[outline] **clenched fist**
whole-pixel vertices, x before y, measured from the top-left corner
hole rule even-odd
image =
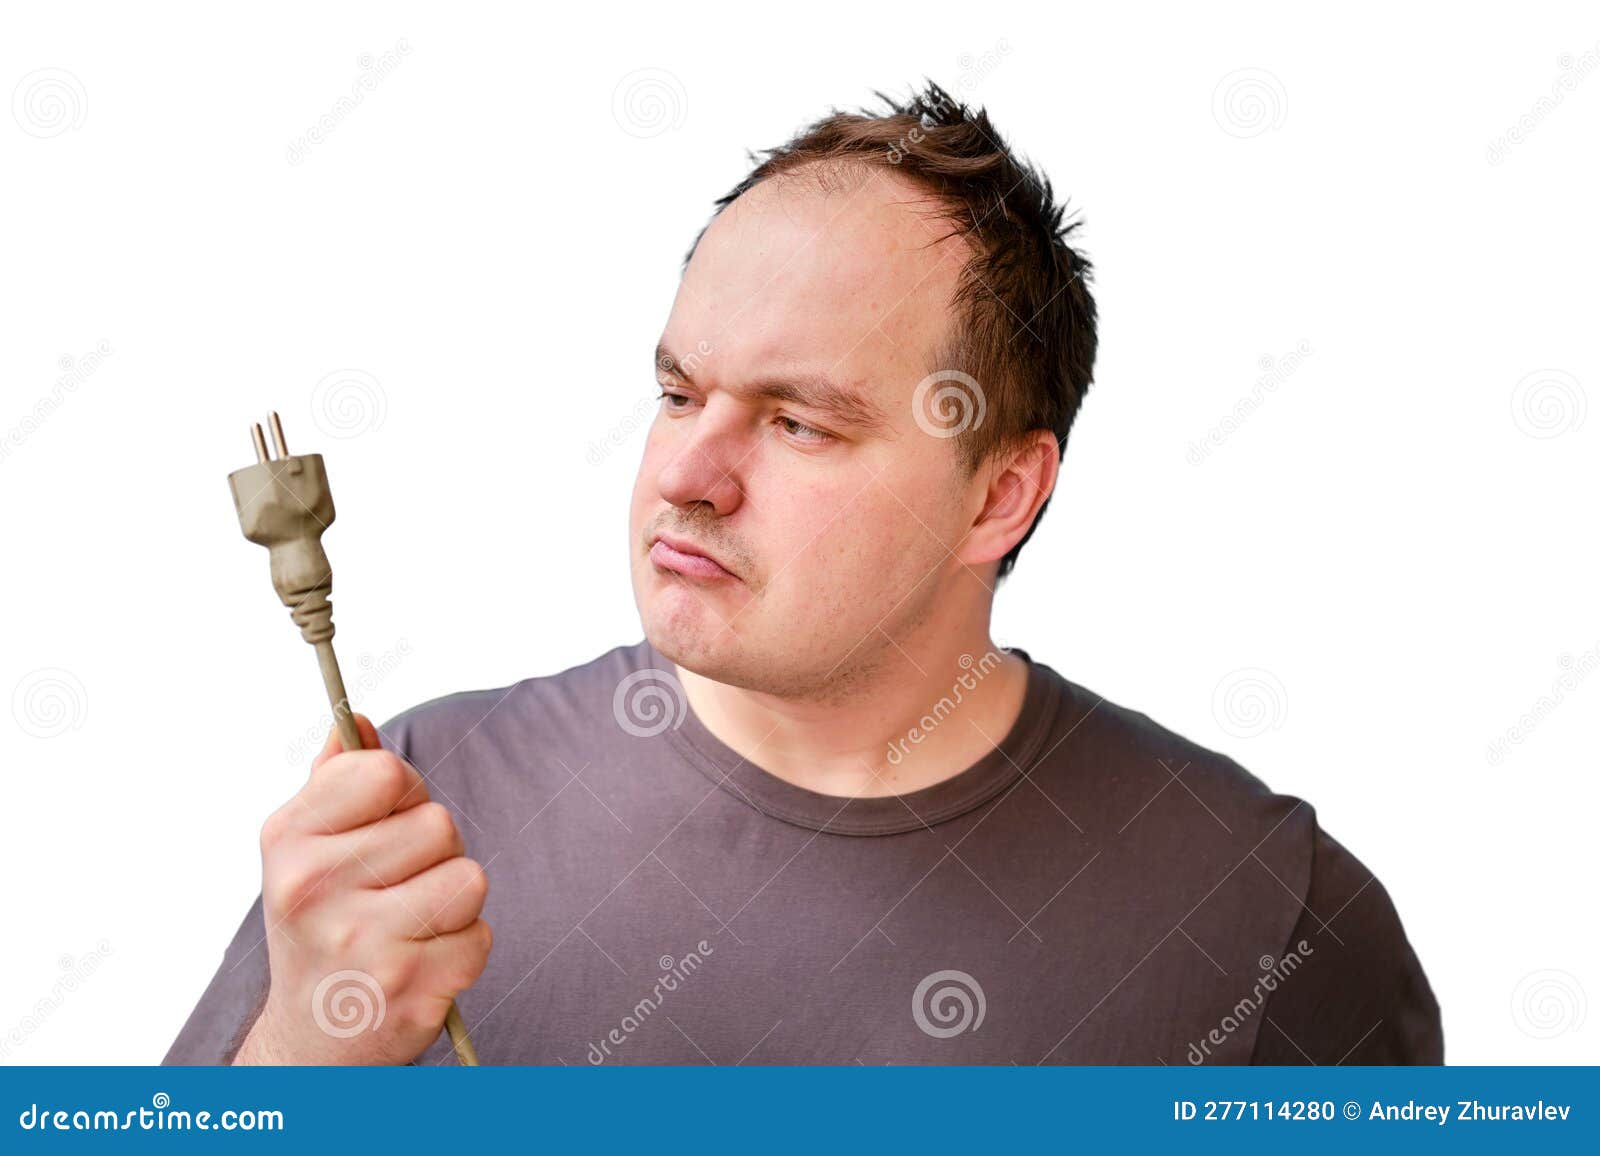
[[[480,916],[488,887],[483,867],[463,855],[464,843],[447,808],[431,800],[420,774],[397,755],[381,749],[372,722],[357,715],[365,750],[343,752],[334,731],[313,764],[307,785],[266,820],[261,832],[262,894],[270,967],[270,988],[264,1007],[233,1061],[238,1064],[391,1064],[411,1061],[437,1038],[454,997],[475,982],[484,968],[491,945],[490,929]]]

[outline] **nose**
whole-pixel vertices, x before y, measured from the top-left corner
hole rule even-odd
[[[733,413],[717,415],[709,405],[690,422],[681,423],[690,428],[674,438],[666,460],[657,474],[657,487],[663,499],[678,508],[706,505],[719,517],[729,516],[742,504],[744,497],[737,475],[750,449]]]

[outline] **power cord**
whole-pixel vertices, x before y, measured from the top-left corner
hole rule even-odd
[[[272,584],[307,642],[314,646],[343,749],[362,750],[362,740],[350,708],[332,642],[335,633],[330,602],[332,570],[320,539],[336,515],[322,458],[320,454],[289,455],[278,413],[268,417],[276,456],[270,455],[261,424],[253,423],[252,432],[257,464],[232,472],[228,478],[245,538],[269,549]],[[456,1004],[452,1002],[444,1022],[459,1062],[467,1067],[480,1064]]]

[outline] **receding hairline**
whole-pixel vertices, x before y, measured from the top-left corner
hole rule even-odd
[[[966,247],[966,260],[970,262],[983,256],[969,231],[957,223],[967,209],[959,198],[932,187],[930,183],[905,173],[886,161],[874,161],[855,154],[808,159],[764,176],[718,206],[712,216],[698,232],[683,259],[682,270],[686,270],[707,232],[729,209],[763,187],[776,194],[798,185],[797,191],[810,191],[826,196],[853,196],[870,183],[883,178],[908,192],[906,199],[892,202],[903,207],[925,206],[927,218],[950,221],[957,226],[947,235],[928,239],[930,246],[957,236]]]

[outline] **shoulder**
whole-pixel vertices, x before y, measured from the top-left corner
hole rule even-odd
[[[1437,1065],[1445,1061],[1440,1007],[1389,893],[1368,866],[1319,826],[1315,833],[1311,883],[1281,958],[1296,961],[1297,971],[1282,983],[1267,1004],[1251,1061],[1258,1064]]]
[[[1139,887],[1177,893],[1190,930],[1218,919],[1235,933],[1249,928],[1250,950],[1241,953],[1243,971],[1271,956],[1273,980],[1264,1015],[1254,1018],[1256,1063],[1441,1063],[1443,1046],[1438,1004],[1387,889],[1360,859],[1324,829],[1310,801],[1277,792],[1231,757],[1190,740],[1146,715],[1063,679],[1063,707],[1052,731],[1064,757],[1049,767],[1069,806],[1075,792],[1094,821],[1090,836],[1138,862]]]
[[[1060,706],[1045,742],[1044,762],[1054,780],[1094,809],[1096,824],[1155,842],[1158,838],[1186,854],[1209,850],[1219,854],[1256,850],[1265,855],[1295,848],[1295,867],[1302,884],[1308,883],[1312,843],[1317,826],[1315,808],[1304,799],[1274,791],[1266,782],[1230,756],[1188,738],[1150,716],[1046,669],[1061,689]]]
[[[612,700],[618,686],[638,670],[646,652],[643,641],[614,648],[587,662],[550,675],[531,677],[505,686],[456,692],[414,705],[378,726],[382,745],[409,760],[430,781],[463,779],[467,767],[494,767],[517,763],[534,751],[562,750],[592,734],[597,723],[610,716]]]

